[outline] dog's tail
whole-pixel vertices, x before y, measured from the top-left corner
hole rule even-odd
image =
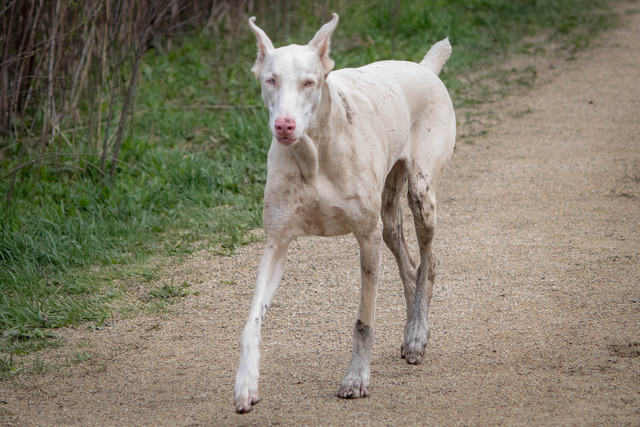
[[[434,74],[438,75],[451,54],[452,50],[451,45],[448,38],[446,38],[433,45],[419,64],[422,65],[431,70]]]

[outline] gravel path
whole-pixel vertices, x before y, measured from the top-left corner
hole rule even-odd
[[[170,269],[163,279],[165,283],[188,281],[199,294],[184,299],[169,312],[120,320],[101,331],[61,330],[69,345],[39,353],[39,357],[61,365],[77,354],[91,360],[37,376],[20,376],[16,382],[0,382],[0,423],[10,425],[214,425],[226,424],[417,425],[483,424],[534,425],[640,425],[640,87],[640,3],[621,4],[622,25],[599,38],[593,50],[579,54],[577,60],[537,64],[541,85],[488,106],[500,122],[471,144],[460,141],[439,193],[439,226],[434,250],[439,262],[431,313],[431,338],[422,366],[409,366],[399,357],[405,311],[401,287],[393,257],[386,251],[378,300],[376,340],[372,356],[372,398],[344,401],[335,396],[349,359],[359,291],[358,250],[354,238],[301,238],[292,245],[287,271],[263,329],[262,402],[248,415],[235,415],[232,394],[240,334],[250,302],[257,264],[264,246],[260,243],[243,247],[234,257],[217,257],[207,252],[196,254],[186,263]]]

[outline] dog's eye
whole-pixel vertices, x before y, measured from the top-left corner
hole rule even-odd
[[[276,84],[276,80],[273,78],[271,78],[266,80],[266,83],[272,86],[275,86]]]
[[[313,81],[309,80],[304,82],[304,86],[307,87],[313,86],[316,83]]]

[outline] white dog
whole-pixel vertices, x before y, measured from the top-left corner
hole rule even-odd
[[[249,23],[258,40],[258,58],[252,70],[261,83],[263,99],[270,112],[269,126],[274,137],[268,155],[268,170],[263,213],[266,248],[258,270],[255,292],[241,342],[241,356],[235,384],[235,402],[237,413],[249,412],[260,399],[258,392],[260,328],[284,272],[288,248],[292,238],[303,235],[333,236],[353,233],[359,244],[362,286],[351,360],[338,394],[343,399],[369,396],[370,354],[374,338],[375,308],[383,240],[395,256],[404,287],[407,317],[401,353],[409,364],[420,364],[429,335],[427,316],[435,273],[431,247],[436,221],[436,185],[453,152],[455,141],[456,119],[450,98],[444,85],[437,76],[452,52],[448,40],[443,40],[432,47],[420,64],[401,61],[381,61],[360,68],[332,71],[334,64],[329,55],[330,38],[338,22],[338,14],[320,29],[307,46],[292,45],[275,49],[267,35],[250,18]],[[408,251],[402,228],[401,190],[408,180],[408,203],[414,218],[421,260],[417,268]]]

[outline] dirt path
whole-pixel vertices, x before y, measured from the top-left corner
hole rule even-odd
[[[10,425],[210,425],[228,424],[417,425],[433,424],[640,425],[640,45],[640,3],[627,4],[622,27],[604,35],[594,50],[581,54],[577,61],[563,62],[561,71],[539,71],[548,81],[535,90],[490,106],[503,121],[472,144],[460,143],[440,191],[439,222],[435,252],[439,262],[431,315],[432,337],[422,366],[408,366],[399,356],[404,317],[404,305],[396,265],[386,252],[377,314],[378,329],[372,357],[372,397],[355,401],[338,400],[336,392],[348,363],[359,288],[358,250],[353,238],[300,238],[292,247],[288,269],[264,329],[261,390],[264,400],[247,416],[233,413],[232,392],[240,334],[250,301],[261,244],[243,247],[237,256],[223,259],[204,252],[171,272],[164,282],[188,281],[199,292],[172,307],[179,312],[118,321],[102,331],[72,330],[60,331],[70,344],[61,350],[50,350],[47,357],[62,364],[69,355],[88,353],[92,360],[43,375],[19,377],[19,384],[0,383],[0,422]]]

